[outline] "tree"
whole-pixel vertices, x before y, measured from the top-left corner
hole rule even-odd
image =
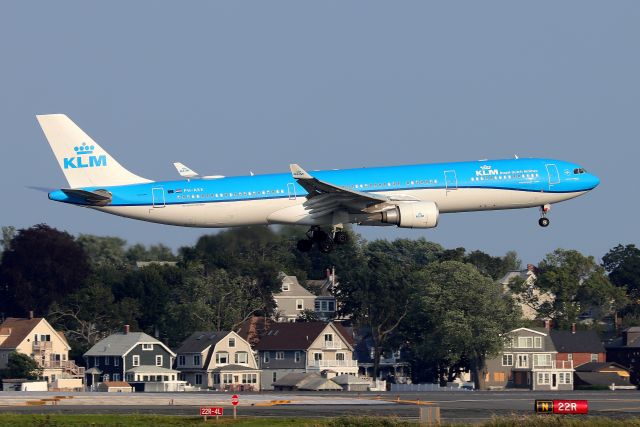
[[[43,224],[39,224],[28,229],[19,230],[10,243],[10,248],[3,253],[0,269],[0,281],[4,286],[0,291],[0,303],[4,304],[3,311],[9,315],[22,316],[31,310],[44,314],[52,303],[56,301],[60,302],[69,294],[78,289],[83,285],[89,271],[87,258],[81,245],[76,242],[72,236]]]
[[[83,248],[89,259],[93,264],[104,265],[109,265],[117,267],[123,266],[126,262],[125,255],[125,250],[126,240],[117,237],[99,236],[84,234],[80,234],[76,240]]]
[[[580,315],[590,311],[595,320],[599,320],[624,306],[626,302],[624,291],[612,285],[605,273],[604,268],[598,265],[592,256],[585,256],[575,250],[556,249],[553,253],[548,254],[543,261],[539,264],[537,284],[540,289],[552,292],[556,298],[551,302],[543,304],[540,311],[553,318],[558,327],[568,328],[572,323],[576,323]]]
[[[640,250],[635,245],[631,244],[624,246],[619,244],[608,252],[603,258],[603,265],[605,269],[609,274],[610,281],[616,286],[626,288],[628,294],[635,304],[640,304]]]
[[[130,247],[126,250],[125,257],[130,264],[134,264],[138,261],[176,261],[177,258],[169,247],[162,244],[151,245],[148,248],[141,244],[137,244]]]
[[[321,320],[317,313],[313,310],[309,309],[306,309],[299,313],[296,319],[296,322],[312,322],[319,321]]]
[[[16,231],[15,227],[11,226],[4,226],[1,228],[0,245],[0,256],[3,251],[10,249],[11,245],[11,240],[15,237]]]
[[[393,334],[407,315],[413,288],[409,279],[411,270],[400,264],[386,251],[380,251],[380,245],[373,245],[370,251],[367,247],[363,260],[352,260],[353,267],[341,277],[340,285],[336,291],[336,297],[342,303],[341,314],[351,314],[354,323],[371,337],[374,351],[373,364],[373,376],[378,377],[380,358],[383,351],[390,342]]]
[[[22,378],[30,380],[38,379],[42,375],[42,370],[34,359],[24,354],[13,351],[9,355],[6,369],[0,371],[0,377],[5,378]]]
[[[466,255],[464,261],[473,265],[484,275],[492,278],[495,280],[502,278],[507,272],[521,269],[521,261],[517,258],[517,254],[513,251],[509,251],[504,257],[495,257],[478,250],[476,250]]]
[[[418,345],[413,350],[419,358],[430,361],[437,366],[440,374],[457,366],[465,366],[472,370],[477,388],[483,389],[487,358],[492,357],[502,350],[504,343],[503,334],[514,326],[519,316],[510,298],[504,296],[501,285],[480,273],[474,266],[456,261],[444,261],[425,268],[415,273],[414,278],[417,290],[407,333],[407,340]]]

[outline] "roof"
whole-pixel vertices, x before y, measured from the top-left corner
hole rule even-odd
[[[370,382],[366,380],[353,375],[344,374],[335,377],[331,379],[331,380],[337,384],[341,385],[352,384],[362,384],[371,385],[371,383]]]
[[[640,326],[633,326],[628,328],[623,331],[624,332],[640,333]]]
[[[625,378],[613,373],[589,372],[576,372],[575,375],[580,381],[590,385],[610,386],[613,383],[617,385],[629,385],[629,381]]]
[[[281,277],[282,277],[282,284],[289,284],[289,291],[282,291],[278,293],[274,293],[273,298],[286,297],[313,297],[314,295],[299,283],[296,276],[288,276],[283,273]]]
[[[157,344],[163,346],[170,354],[175,355],[168,347],[158,340],[142,332],[131,332],[127,333],[119,332],[111,335],[98,342],[85,353],[84,356],[101,356],[105,355],[110,356],[121,356],[127,353],[136,345],[140,343],[148,343]]]
[[[305,380],[311,376],[315,376],[319,377],[319,375],[315,373],[290,373],[273,382],[273,386],[279,386],[292,387]]]
[[[303,390],[343,390],[340,386],[331,380],[322,377],[316,373],[290,373],[273,383],[273,387],[294,387]]]
[[[554,345],[558,352],[569,353],[604,353],[605,351],[599,336],[594,330],[581,330],[574,332],[568,331],[552,330],[550,334]]]
[[[201,353],[209,347],[213,347],[226,336],[232,332],[228,331],[196,331],[187,338],[176,351],[176,353]]]
[[[299,385],[297,389],[304,390],[310,390],[314,391],[323,390],[342,390],[342,387],[331,380],[323,377],[313,378],[306,381]]]
[[[602,370],[606,368],[629,371],[629,368],[617,363],[613,362],[589,362],[575,367],[575,372],[597,372]]]
[[[334,322],[327,323],[323,322],[295,322],[293,323],[275,323],[271,325],[269,330],[263,332],[256,346],[256,350],[305,350],[309,348],[313,342],[325,329],[331,323],[333,323],[339,333],[348,344],[353,346],[353,339],[342,325]]]
[[[28,337],[33,329],[44,319],[42,318],[18,318],[8,317],[0,326],[1,329],[11,329],[9,336],[0,344],[0,349],[14,349]]]
[[[229,372],[234,371],[232,372],[245,371],[259,371],[258,369],[252,368],[248,366],[235,364],[228,364],[230,365],[226,365],[213,369],[212,372]]]
[[[104,381],[103,384],[107,387],[112,388],[118,388],[125,387],[130,388],[131,386],[130,384],[124,381]]]
[[[143,374],[147,373],[150,374],[163,374],[178,373],[178,370],[170,369],[157,366],[141,365],[143,366],[138,366],[127,370],[126,373]]]

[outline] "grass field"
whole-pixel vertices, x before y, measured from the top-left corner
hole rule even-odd
[[[227,416],[217,421],[211,418],[205,423],[202,417],[195,417],[140,415],[108,415],[102,414],[92,415],[84,414],[72,415],[60,414],[44,415],[0,414],[0,427],[32,426],[37,427],[78,427],[82,426],[101,427],[130,427],[147,426],[170,427],[215,425],[224,426],[259,427],[377,427],[395,427],[418,426],[417,422],[404,421],[391,418],[357,417],[345,417],[318,419],[296,418],[240,418],[235,421]],[[526,417],[497,418],[481,425],[488,427],[539,427],[640,427],[640,418],[618,420],[592,417],[530,416]],[[446,424],[453,426],[466,426],[466,424]]]

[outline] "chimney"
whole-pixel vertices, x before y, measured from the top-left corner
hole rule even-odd
[[[546,319],[545,321],[544,319],[544,327],[548,332],[551,328],[551,324],[550,320]]]
[[[31,309],[28,313],[29,318],[30,320],[34,318],[34,311],[32,310]]]
[[[572,323],[571,326],[571,330],[572,334],[575,334],[576,332],[576,323]]]
[[[534,272],[535,272],[535,265],[531,264],[527,264],[527,271]]]
[[[130,331],[130,325],[126,324],[124,326],[124,334],[128,334]]]

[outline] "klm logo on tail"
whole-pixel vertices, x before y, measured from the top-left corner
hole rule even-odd
[[[107,166],[107,158],[105,154],[97,156],[93,155],[94,147],[93,145],[90,146],[83,142],[80,146],[76,146],[74,149],[76,156],[70,157],[65,157],[63,167],[64,169],[87,168]]]

